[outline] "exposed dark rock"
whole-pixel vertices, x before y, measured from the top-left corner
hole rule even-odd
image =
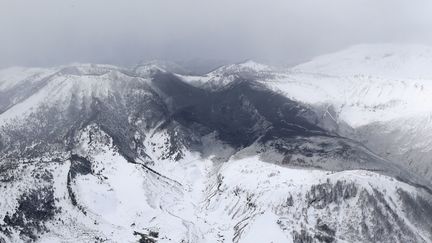
[[[328,225],[319,219],[316,226],[316,232],[314,236],[317,239],[321,242],[330,243],[335,241],[335,235],[336,231],[328,226]]]
[[[312,186],[310,191],[307,196],[309,205],[318,209],[322,209],[332,203],[336,203],[337,204],[345,200],[355,197],[357,194],[357,186],[353,183],[348,183],[344,181],[337,181],[335,184],[328,182],[321,184]]]
[[[314,241],[314,237],[307,232],[307,231],[302,229],[300,232],[293,231],[292,233],[293,237],[293,242],[296,243],[313,243]]]
[[[415,242],[418,240],[412,231],[408,228],[406,224],[387,202],[384,198],[384,196],[380,191],[375,190],[371,193],[363,189],[359,194],[358,208],[359,207],[367,209],[362,211],[363,222],[361,225],[361,232],[364,239],[373,242]]]
[[[78,155],[74,154],[72,154],[70,158],[71,163],[70,170],[69,172],[72,179],[74,179],[78,174],[83,175],[91,174],[92,172],[91,166],[91,162],[87,159]]]
[[[183,82],[173,75],[161,73],[154,78],[154,84],[164,96],[170,97],[170,105],[173,118],[184,126],[188,127],[195,124],[199,124],[207,128],[209,132],[216,131],[220,139],[235,147],[245,147],[251,144],[261,137],[262,143],[277,137],[286,137],[318,135],[326,135],[325,131],[320,128],[309,119],[313,112],[295,102],[290,100],[282,95],[273,92],[258,83],[239,79],[225,89],[211,92],[191,86]]]
[[[158,237],[158,232],[149,231],[151,232],[148,234],[146,234],[135,231],[134,234],[135,235],[140,237],[141,238],[137,241],[140,243],[155,243],[158,241],[156,240]]]
[[[91,163],[88,159],[75,154],[72,154],[70,158],[71,165],[69,171],[67,179],[67,189],[69,197],[71,201],[72,205],[76,206],[85,214],[87,214],[83,207],[80,205],[78,203],[76,195],[72,187],[73,180],[75,179],[77,175],[83,175],[92,174]]]
[[[55,205],[55,200],[52,188],[42,188],[37,190],[33,190],[21,196],[18,207],[13,215],[6,215],[4,219],[5,225],[0,226],[2,232],[11,233],[9,230],[11,228],[19,231],[21,236],[26,237],[30,240],[33,241],[37,239],[39,233],[44,232],[48,230],[45,225],[45,222],[51,220],[58,211]]]
[[[413,195],[403,190],[398,190],[399,195],[403,203],[403,208],[404,212],[407,216],[416,226],[420,228],[432,238],[432,201],[428,200],[424,198],[419,195]]]

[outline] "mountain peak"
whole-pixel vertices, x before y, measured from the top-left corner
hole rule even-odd
[[[271,71],[272,69],[271,67],[265,64],[260,63],[255,61],[251,59],[250,59],[238,64],[237,65],[243,68],[247,68],[256,71]]]
[[[266,72],[270,72],[274,69],[273,68],[267,65],[256,62],[252,60],[247,60],[247,61],[239,63],[222,66],[211,72],[207,75],[214,76],[226,76],[251,73],[253,74]]]
[[[65,66],[61,66],[59,71],[58,74],[63,75],[88,76],[87,75],[93,76],[97,76],[106,74],[112,71],[117,71],[121,69],[117,66],[102,64],[78,63],[75,63],[70,65]]]
[[[189,74],[190,72],[180,65],[174,62],[158,60],[150,60],[152,61],[147,61],[139,63],[134,69],[134,72],[141,75],[151,75],[152,73],[160,71],[161,72],[168,72],[185,75],[183,74]]]

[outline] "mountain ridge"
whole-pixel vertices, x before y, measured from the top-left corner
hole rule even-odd
[[[322,95],[313,102],[295,94],[299,86],[312,93],[311,85],[321,80],[322,76],[308,81],[292,82],[304,78],[295,71],[267,68],[250,62],[228,66],[204,76],[179,75],[150,65],[150,72],[136,72],[132,69],[101,65],[76,65],[56,69],[54,73],[44,73],[34,79],[22,81],[29,89],[11,88],[0,91],[11,96],[0,117],[0,197],[5,198],[0,204],[0,242],[40,242],[77,240],[84,242],[248,242],[259,237],[278,242],[431,242],[432,194],[427,185],[431,181],[417,176],[417,172],[378,153],[358,138],[362,134],[339,114],[340,110],[322,104]]]

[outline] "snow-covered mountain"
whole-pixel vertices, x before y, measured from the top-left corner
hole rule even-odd
[[[338,58],[330,56],[287,70],[278,69],[250,61],[223,67],[202,76],[173,73],[157,63],[142,64],[132,69],[103,65],[80,64],[47,69],[12,68],[0,71],[0,199],[0,242],[281,242],[432,242],[432,195],[430,178],[421,174],[412,163],[405,163],[399,156],[428,156],[413,149],[402,155],[389,151],[401,145],[419,149],[429,149],[428,128],[417,123],[421,113],[429,109],[428,104],[418,107],[413,104],[426,99],[430,91],[426,76],[395,79],[381,75],[371,75],[325,73],[324,63],[330,60],[333,68]],[[399,139],[385,137],[384,129],[394,129]],[[417,133],[409,138],[401,136],[409,131]],[[419,89],[412,85],[421,83],[425,86]],[[361,50],[372,50],[362,45]]]
[[[178,74],[182,74],[186,75],[192,73],[177,63],[159,60],[151,60],[153,61],[142,62],[133,68],[133,72],[139,75],[145,75],[150,72],[158,71],[175,73]]]
[[[338,52],[325,55],[316,58],[309,62],[297,66],[292,69],[303,72],[320,73],[325,75],[342,76],[346,76],[361,75],[400,80],[401,79],[432,79],[432,71],[430,67],[432,64],[432,47],[421,45],[393,44],[368,44],[366,45],[357,45]]]
[[[334,122],[336,126],[327,128],[339,134],[361,142],[381,156],[386,158],[405,167],[432,182],[432,148],[431,144],[432,130],[432,104],[431,100],[432,94],[432,48],[428,46],[416,45],[384,44],[354,46],[339,52],[318,57],[308,62],[288,69],[262,68],[256,68],[249,72],[227,72],[227,77],[219,78],[211,73],[203,77],[182,77],[192,83],[201,83],[200,87],[220,88],[240,76],[255,80],[293,100],[307,104],[317,108],[323,117]],[[246,64],[232,65],[238,67]]]
[[[330,116],[339,123],[347,123],[351,129],[346,130],[346,126],[337,133],[353,138],[363,143],[379,154],[408,168],[427,180],[432,181],[432,124],[431,120],[432,112],[432,68],[432,47],[413,45],[405,46],[393,45],[367,45],[355,46],[344,51],[323,56],[304,64],[298,65],[274,80],[269,80],[270,86],[285,93],[290,98],[314,105],[321,106],[327,106],[329,111],[326,115]]]

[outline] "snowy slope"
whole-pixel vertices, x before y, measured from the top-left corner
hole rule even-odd
[[[184,75],[177,75],[182,79],[187,82],[200,87],[204,87],[208,89],[213,90],[219,89],[231,83],[240,77],[249,78],[266,78],[273,73],[276,69],[270,66],[264,64],[258,63],[252,60],[250,60],[240,63],[223,66],[216,69],[202,76]]]
[[[39,80],[56,71],[51,69],[33,68],[15,67],[9,68],[0,70],[0,91],[4,91],[9,89],[26,81],[31,83]]]
[[[428,141],[432,134],[432,124],[429,118],[432,113],[432,84],[431,80],[432,52],[430,47],[417,45],[400,45],[388,44],[386,45],[367,45],[355,46],[343,51],[319,57],[307,63],[296,66],[276,79],[268,80],[269,85],[283,92],[291,98],[314,105],[328,107],[332,118],[341,123],[347,123],[354,131],[340,130],[341,134],[358,139],[383,156],[404,165],[423,176],[432,182],[432,162],[430,158],[432,147]]]
[[[432,47],[423,45],[393,44],[367,44],[363,45],[357,45],[338,52],[325,55],[315,58],[311,61],[294,67],[293,70],[337,76],[349,76],[360,75],[371,76],[389,79],[432,79],[432,73],[431,67],[432,63]]]
[[[6,123],[15,118],[24,118],[42,106],[59,108],[62,110],[66,109],[72,101],[80,104],[85,99],[96,97],[100,98],[109,96],[113,90],[117,90],[121,88],[115,81],[119,79],[130,80],[136,78],[123,74],[119,68],[113,66],[86,64],[79,64],[71,66],[62,67],[40,73],[35,76],[32,69],[27,69],[23,70],[24,75],[9,76],[5,75],[1,78],[15,85],[9,84],[10,88],[14,88],[27,80],[36,80],[33,82],[39,82],[41,85],[30,94],[15,104],[7,110],[0,114],[0,125]],[[29,77],[29,72],[32,75]]]
[[[105,65],[78,64],[41,71],[22,69],[2,71],[4,94],[11,95],[0,114],[0,199],[0,242],[280,242],[432,242],[432,195],[427,183],[377,155],[361,144],[372,138],[386,154],[390,149],[403,143],[405,151],[424,158],[429,157],[412,150],[413,138],[401,136],[392,145],[370,135],[381,136],[376,131],[376,124],[381,124],[379,131],[405,130],[417,134],[429,134],[429,128],[420,129],[417,122],[428,123],[429,116],[418,118],[417,114],[429,109],[428,104],[418,108],[412,104],[427,99],[429,90],[426,80],[416,79],[393,81],[379,76],[371,78],[317,74],[299,70],[280,70],[250,61],[220,68],[204,76],[174,74],[155,63],[139,65],[132,70]],[[23,82],[36,84],[24,94],[15,93]],[[430,148],[429,137],[425,135],[415,150]],[[356,140],[339,137],[339,132],[345,132]],[[412,82],[425,85],[418,89]]]
[[[377,44],[354,46],[346,50],[318,57],[309,62],[284,70],[271,67],[251,61],[222,67],[204,76],[182,76],[184,80],[207,87],[220,88],[230,83],[237,78],[247,78],[257,80],[285,93],[288,97],[310,104],[331,104],[341,118],[353,127],[361,126],[372,122],[387,121],[397,118],[407,117],[432,111],[432,104],[429,100],[432,94],[432,68],[432,47],[416,45]]]
[[[377,173],[365,171],[350,171],[336,172],[283,167],[263,162],[256,156],[238,158],[234,156],[224,164],[192,153],[180,161],[164,160],[155,160],[152,168],[164,175],[157,174],[143,165],[129,163],[119,153],[112,140],[95,125],[91,125],[80,134],[79,156],[84,156],[89,164],[88,172],[79,167],[74,160],[50,162],[40,165],[33,163],[16,169],[15,182],[1,189],[0,195],[8,199],[0,205],[3,220],[0,224],[11,233],[11,242],[33,240],[40,242],[76,241],[85,242],[103,241],[118,242],[135,242],[139,240],[156,240],[162,242],[253,242],[259,239],[263,242],[430,242],[430,217],[414,218],[422,210],[429,210],[430,194],[422,190]],[[14,225],[20,226],[18,211],[28,219],[23,229],[32,229],[35,224],[41,233],[36,238],[31,238],[36,232],[20,232]],[[148,141],[156,147],[164,145],[163,134],[156,135]],[[24,199],[33,197],[34,206],[28,205]],[[35,193],[43,190],[45,197]],[[35,177],[35,170],[42,175]],[[46,202],[48,194],[53,198]],[[42,218],[36,213],[45,213]],[[51,208],[55,209],[55,213],[51,213]]]
[[[430,112],[432,108],[429,98],[432,93],[432,83],[428,80],[404,80],[384,79],[376,77],[357,76],[347,77],[326,76],[321,74],[313,74],[297,72],[290,73],[281,75],[274,79],[265,80],[270,86],[285,93],[288,97],[311,104],[327,104],[332,105],[339,117],[353,127],[357,127],[374,122],[388,121],[399,118],[413,116]]]

